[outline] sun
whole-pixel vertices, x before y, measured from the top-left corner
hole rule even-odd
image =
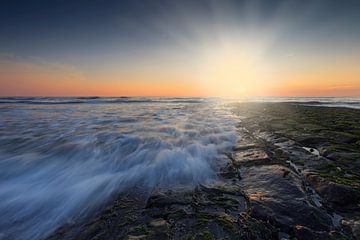
[[[198,64],[199,68],[198,69],[199,78],[203,86],[211,95],[224,96],[237,96],[241,97],[254,94],[255,92],[264,91],[265,87],[270,76],[270,65],[266,63],[264,57],[265,53],[263,47],[255,42],[240,40],[236,41],[223,42],[221,45],[208,47],[207,49],[204,49],[201,59]]]

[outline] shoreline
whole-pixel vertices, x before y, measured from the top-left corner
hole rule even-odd
[[[122,194],[90,220],[72,225],[63,225],[47,239],[195,239],[217,239],[221,238],[236,239],[279,239],[283,238],[312,239],[359,239],[360,211],[359,207],[360,193],[360,123],[360,110],[344,108],[333,108],[280,103],[234,103],[233,112],[242,118],[237,127],[240,137],[232,152],[226,154],[227,158],[219,162],[218,172],[219,180],[211,184],[199,185],[194,189],[185,187],[166,189],[154,189],[149,197],[139,194]]]

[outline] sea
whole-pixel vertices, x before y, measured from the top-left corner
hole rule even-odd
[[[236,125],[240,118],[231,112],[230,102],[288,102],[295,104],[335,107],[360,108],[360,98],[261,98],[243,99],[151,97],[0,97],[0,239],[38,239],[44,237],[58,227],[66,223],[70,223],[76,218],[87,216],[107,202],[114,195],[135,188],[151,189],[157,187],[170,187],[176,185],[195,185],[216,179],[216,164],[234,145],[238,137]]]

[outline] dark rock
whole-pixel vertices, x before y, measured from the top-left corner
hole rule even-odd
[[[355,239],[360,240],[360,220],[343,220],[342,223],[343,225],[348,227],[350,230]]]
[[[339,134],[334,137],[334,140],[341,143],[356,143],[359,139],[358,137],[344,134]]]
[[[314,234],[312,230],[306,227],[298,225],[297,224],[294,228],[295,235],[298,240],[314,240],[316,239],[316,235]]]
[[[242,173],[243,179],[242,181],[244,190],[249,196],[251,207],[251,216],[254,218],[272,222],[285,231],[291,231],[291,226],[300,225],[308,227],[317,230],[327,230],[331,225],[331,220],[328,215],[311,204],[307,199],[307,195],[302,186],[302,181],[296,174],[286,167],[278,165],[272,165],[268,166],[260,166],[243,169]],[[285,177],[283,172],[289,172]]]
[[[139,235],[135,236],[131,235],[128,235],[126,239],[129,240],[143,240],[147,239],[147,235]]]
[[[175,204],[180,205],[187,205],[191,203],[192,199],[193,190],[189,187],[177,187],[179,188],[171,189],[157,189],[153,191],[151,195],[148,199],[146,204],[146,208],[157,207],[163,207],[167,205],[171,205]]]
[[[200,190],[208,193],[217,194],[226,194],[238,196],[243,196],[245,195],[240,185],[236,184],[224,183],[215,183],[217,184],[207,185],[200,184],[199,187]]]
[[[302,137],[298,139],[298,142],[303,145],[306,146],[315,147],[323,145],[327,143],[328,143],[329,139],[323,137],[315,136],[308,136],[306,137]]]
[[[241,177],[240,173],[238,169],[232,169],[227,171],[225,171],[227,170],[217,173],[221,176],[226,179],[232,179],[237,180],[241,179]]]
[[[252,149],[257,147],[257,145],[253,143],[251,144],[244,144],[242,145],[238,143],[238,145],[232,149],[235,151],[242,151]]]
[[[278,230],[272,226],[269,222],[260,220],[253,218],[247,214],[243,213],[242,212],[239,216],[238,221],[242,229],[240,233],[240,238],[237,239],[268,239],[272,239],[277,240],[279,235]],[[285,233],[282,234],[285,235]]]
[[[360,195],[359,191],[354,190],[352,187],[332,182],[320,176],[313,173],[305,174],[306,179],[311,185],[314,189],[321,197],[325,204],[334,209],[341,211],[346,211],[352,209],[358,208],[357,204],[359,204],[360,199]]]
[[[285,240],[290,239],[290,235],[286,233],[282,232],[279,232],[278,235],[278,240]]]
[[[352,161],[358,159],[360,159],[360,153],[356,152],[349,152],[334,150],[325,150],[323,153],[324,156],[330,159],[335,161],[348,160]]]
[[[285,177],[291,172],[286,169],[284,169],[283,172],[283,177]]]
[[[169,228],[169,224],[163,219],[159,218],[159,219],[152,220],[149,224],[150,227],[156,231],[167,231]]]
[[[220,214],[226,212],[230,214],[235,216],[242,212],[245,212],[247,208],[247,199],[245,194],[242,190],[239,185],[235,184],[223,183],[218,183],[211,185],[199,185],[194,195],[193,202],[193,206],[197,211],[209,213],[213,213]]]
[[[270,160],[268,154],[263,150],[259,148],[251,148],[244,150],[235,152],[233,155],[234,163],[236,165],[242,165],[246,163],[254,164],[259,163]]]

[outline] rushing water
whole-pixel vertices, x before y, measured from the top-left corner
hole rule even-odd
[[[151,188],[158,185],[193,184],[207,181],[215,178],[214,166],[217,158],[236,141],[235,126],[236,119],[225,105],[214,99],[184,98],[0,98],[0,239],[34,239],[44,236],[60,225],[78,216],[84,216],[106,201],[112,195],[136,186]]]
[[[215,170],[217,161],[236,141],[236,123],[238,119],[234,116],[226,103],[234,100],[222,101],[218,99],[186,98],[99,98],[95,97],[83,98],[51,98],[1,97],[0,105],[0,239],[35,239],[45,236],[55,228],[76,217],[86,216],[103,204],[114,194],[126,191],[130,188],[137,187],[148,189],[158,186],[172,186],[178,184],[194,185],[200,182],[210,181],[216,178]],[[308,105],[360,107],[360,98],[267,98],[254,100],[264,102],[289,102]]]

